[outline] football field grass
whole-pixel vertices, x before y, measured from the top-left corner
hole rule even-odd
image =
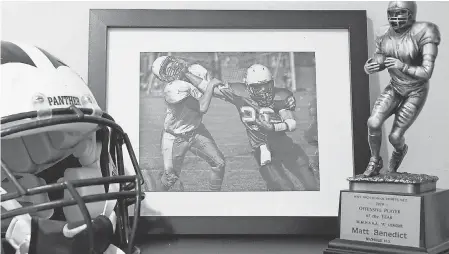
[[[233,105],[218,99],[214,98],[211,103],[210,109],[204,117],[203,122],[214,138],[218,146],[225,156],[226,164],[226,171],[222,191],[266,191],[266,186],[259,173],[257,164],[252,154],[245,129],[239,118],[238,112]],[[146,179],[151,176],[154,180],[159,179],[163,166],[162,155],[160,149],[160,140],[166,109],[163,98],[151,96],[144,92],[140,92],[140,156],[140,166]],[[171,191],[190,191],[208,191],[208,183],[210,166],[200,158],[188,152],[185,158],[180,178],[182,185],[178,182]],[[314,98],[307,92],[297,92],[295,95],[297,102],[296,114],[298,125],[297,131],[288,134],[297,144],[301,145],[309,156],[315,156],[317,148],[308,144],[303,138],[303,132],[309,125],[311,120],[308,114],[308,103]],[[296,179],[292,178],[298,190],[302,189],[301,185]],[[151,191],[146,187],[146,191]]]

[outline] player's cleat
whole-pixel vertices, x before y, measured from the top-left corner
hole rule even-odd
[[[407,147],[406,143],[401,151],[394,150],[391,157],[389,164],[388,173],[396,173],[403,160],[408,150],[408,145]]]
[[[383,161],[381,157],[376,158],[372,156],[364,173],[362,174],[366,177],[369,177],[379,175],[381,168],[382,170],[383,165]]]

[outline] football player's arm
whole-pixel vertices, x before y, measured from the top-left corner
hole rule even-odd
[[[259,106],[251,100],[248,99],[233,90],[234,85],[238,86],[242,83],[225,83],[225,84],[221,81],[215,78],[211,79],[219,82],[213,92],[213,96],[217,98],[221,99],[234,105],[240,105],[242,102],[251,105],[258,113],[259,109]],[[205,92],[208,84],[208,81],[189,72],[185,72],[185,77],[190,80],[191,84],[201,91],[201,92]]]
[[[296,130],[296,120],[294,115],[294,111],[296,107],[296,101],[293,95],[290,95],[286,100],[285,102],[286,104],[284,108],[279,111],[279,116],[281,117],[282,121],[283,122],[277,123],[270,123],[266,121],[259,114],[258,123],[258,124],[266,130],[268,130],[278,132],[292,132]]]
[[[406,64],[404,64],[402,71],[407,74],[412,76],[418,79],[427,80],[429,80],[432,76],[435,64],[435,62],[438,52],[438,46],[434,43],[428,43],[423,46],[422,51],[422,56],[423,60],[421,65],[419,66],[413,66]]]
[[[283,109],[279,111],[279,114],[282,120],[282,122],[276,123],[272,123],[268,121],[264,118],[263,114],[259,114],[256,118],[256,122],[260,127],[266,131],[283,132],[291,132],[295,130],[296,128],[296,121],[294,115],[292,111],[288,109]]]
[[[385,32],[386,27],[381,27],[377,33],[375,40],[375,51],[373,55],[374,56],[370,58],[365,62],[364,69],[366,74],[372,74],[380,71],[380,64],[379,64],[375,61],[373,61],[373,57],[374,58],[376,54],[382,54],[381,45],[382,40],[382,36]]]
[[[279,111],[279,115],[280,115],[283,121],[284,122],[277,124],[280,126],[276,126],[276,123],[275,126],[275,131],[285,131],[292,132],[296,130],[296,120],[294,114],[291,110],[287,109],[284,109]]]
[[[437,26],[431,23],[423,23],[421,28],[417,35],[417,42],[421,52],[422,52],[422,64],[417,66],[409,65],[405,63],[401,71],[415,78],[423,80],[429,80],[432,76],[435,64],[435,61],[438,54],[438,47],[440,43],[441,39],[439,30]]]
[[[198,98],[200,112],[204,114],[205,113],[208,111],[213,95],[215,87],[219,85],[220,83],[218,80],[214,79],[209,82],[207,82],[207,86],[202,96]]]
[[[220,99],[235,105],[240,104],[242,100],[254,107],[258,111],[258,105],[253,105],[254,103],[241,96],[232,89],[233,84],[239,84],[237,83],[225,83],[225,84],[221,81],[217,79],[213,78],[212,80],[217,80],[221,83],[216,86],[213,92],[213,96]],[[203,92],[207,89],[207,81],[191,73],[187,72],[185,75],[191,82],[193,85]]]
[[[189,82],[180,80],[176,80],[172,82],[165,88],[164,93],[165,102],[169,104],[178,104],[183,103],[187,107],[197,112],[206,113],[210,105],[212,97],[212,93],[214,88],[217,84],[217,82],[213,81],[208,82],[209,86],[204,93],[203,93]]]
[[[199,89],[201,92],[205,93],[207,89],[208,85],[209,82],[207,80],[203,80],[202,78],[195,75],[191,73],[187,72],[185,75],[195,87]],[[220,90],[218,86],[215,86],[215,87],[212,94],[215,97],[222,99],[224,99],[224,97]]]
[[[296,120],[293,112],[295,111],[296,105],[296,100],[293,94],[289,96],[288,96],[285,102],[285,108],[279,111],[280,116],[283,120],[285,131],[287,131],[292,132],[296,130]]]

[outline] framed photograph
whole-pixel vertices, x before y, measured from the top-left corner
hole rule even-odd
[[[362,173],[369,159],[366,123],[370,110],[368,78],[363,69],[367,56],[366,11],[317,11],[285,10],[264,11],[192,10],[95,10],[90,11],[88,83],[95,95],[98,102],[128,133],[145,179],[145,198],[142,204],[140,234],[283,234],[338,235],[338,211],[340,190],[348,188],[347,177]],[[151,69],[161,67],[161,59],[186,66],[200,80],[218,79],[218,83],[209,105],[203,110],[202,101],[206,96],[207,90],[184,76],[173,81],[167,81]],[[273,109],[270,120],[282,121],[287,110],[295,125],[288,125],[273,138],[261,130],[255,119],[262,114],[257,107]],[[264,75],[270,78],[270,96],[256,93],[250,81],[254,71],[257,79]],[[187,90],[190,99],[179,98]],[[125,166],[131,163],[129,159],[125,159]],[[262,104],[263,98],[269,102]]]

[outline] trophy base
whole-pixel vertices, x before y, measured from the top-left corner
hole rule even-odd
[[[363,191],[389,193],[397,193],[408,194],[412,195],[424,193],[436,190],[436,182],[416,183],[417,184],[407,183],[387,183],[365,182],[350,182],[349,186],[349,190],[354,191]]]
[[[449,254],[449,190],[441,189],[413,195],[409,193],[388,193],[385,186],[382,191],[364,191],[342,190],[340,196],[339,218],[340,222],[340,237],[330,241],[323,254],[375,254],[412,254],[416,253],[441,254]],[[386,183],[377,183],[381,185],[386,185]]]
[[[386,245],[373,243],[367,243],[365,242],[340,239],[337,238],[329,242],[328,248],[324,250],[323,254],[449,254],[449,241],[430,249],[419,248],[390,245]]]
[[[350,191],[354,191],[382,193],[393,193],[415,195],[435,191],[438,178],[439,177],[422,174],[401,173],[397,172],[397,173],[382,174],[372,177],[366,177],[362,175],[358,175],[348,178]]]

